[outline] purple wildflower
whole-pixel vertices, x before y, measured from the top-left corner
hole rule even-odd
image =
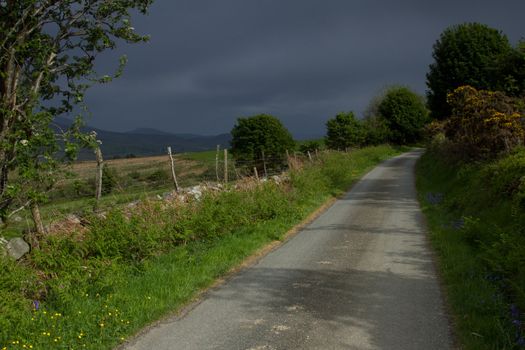
[[[517,341],[517,345],[521,347],[525,346],[525,339],[522,335],[521,337],[519,337]]]
[[[434,205],[440,204],[443,200],[444,195],[441,193],[433,193],[429,192],[426,196],[427,201],[431,204]]]

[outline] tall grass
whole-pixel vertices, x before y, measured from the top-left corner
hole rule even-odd
[[[301,170],[290,173],[290,181],[280,184],[269,182],[248,186],[243,189],[206,194],[201,200],[182,204],[159,201],[145,201],[131,212],[126,213],[118,209],[109,212],[106,218],[92,217],[85,218],[89,223],[84,230],[41,238],[39,249],[35,249],[23,263],[15,263],[4,258],[0,259],[0,338],[0,348],[13,349],[32,348],[36,349],[63,348],[101,349],[110,348],[121,342],[147,324],[179,308],[193,298],[197,293],[265,244],[282,238],[285,233],[328,199],[347,190],[351,184],[380,161],[400,152],[386,145],[356,151],[350,154],[340,153],[327,153]]]
[[[421,202],[429,223],[432,242],[439,255],[440,267],[455,320],[458,337],[464,349],[513,349],[524,348],[525,344],[523,323],[525,306],[525,151],[521,149],[502,159],[489,162],[461,164],[449,162],[447,155],[436,151],[426,153],[419,162],[417,169],[417,184]]]

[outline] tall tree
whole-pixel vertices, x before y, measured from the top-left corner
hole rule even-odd
[[[57,164],[58,141],[62,142],[68,159],[74,158],[79,145],[78,141],[94,142],[94,138],[81,137],[77,132],[79,123],[75,123],[75,128],[57,134],[57,129],[51,125],[55,116],[72,110],[74,105],[82,102],[85,90],[94,83],[111,81],[111,76],[97,74],[94,69],[95,60],[98,54],[108,49],[113,49],[119,39],[133,44],[148,38],[137,34],[131,24],[131,11],[146,12],[153,0],[59,0],[0,0],[0,220],[8,215],[9,208],[17,198],[25,197],[27,203],[40,201],[45,191],[52,185]],[[11,175],[17,173],[16,182]],[[126,61],[122,57],[121,68]],[[115,75],[122,73],[120,68]]]
[[[522,39],[518,44],[517,47],[512,50],[507,54],[501,57],[497,64],[498,69],[496,78],[498,81],[497,90],[505,92],[508,96],[521,97],[525,96],[525,40]]]
[[[334,118],[328,120],[326,124],[327,130],[325,141],[328,148],[340,150],[344,150],[349,147],[360,146],[364,140],[364,132],[361,124],[355,117],[353,112],[342,112],[337,114]]]
[[[390,140],[395,143],[404,144],[417,141],[420,137],[422,127],[428,122],[428,113],[423,98],[405,87],[393,87],[388,91],[378,107],[378,113],[384,120],[388,126]]]
[[[498,84],[497,63],[500,58],[507,55],[512,49],[506,36],[499,31],[479,23],[467,23],[446,28],[433,48],[433,55],[434,61],[430,66],[427,76],[428,96],[428,105],[431,111],[431,116],[436,119],[444,119],[450,115],[451,110],[446,100],[448,94],[461,85],[469,85],[479,89],[494,90]]]
[[[263,153],[269,160],[276,159],[275,166],[280,160],[287,150],[293,150],[295,147],[295,143],[290,133],[276,117],[265,114],[261,114],[255,116],[238,119],[231,132],[232,137],[231,148],[232,153],[237,161],[256,161],[261,159]]]

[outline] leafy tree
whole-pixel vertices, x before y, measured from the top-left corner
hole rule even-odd
[[[379,113],[379,106],[384,99],[390,87],[384,87],[372,98],[363,113],[362,125],[364,132],[364,143],[368,145],[376,145],[389,142],[390,140],[390,131],[384,118]]]
[[[403,144],[417,141],[420,137],[422,128],[428,122],[428,113],[423,98],[405,87],[394,87],[388,91],[378,107],[378,113],[386,123],[390,134],[390,140],[395,143]]]
[[[521,40],[516,48],[512,50],[505,55],[501,57],[497,65],[499,68],[497,72],[497,77],[498,82],[497,89],[504,92],[509,96],[519,97],[520,96],[525,96],[525,41]]]
[[[95,60],[99,53],[114,48],[119,40],[134,43],[148,39],[135,33],[130,21],[130,13],[136,10],[142,13],[146,12],[152,0],[101,0],[79,1],[65,0],[59,1],[37,0],[0,0],[0,219],[5,219],[14,204],[35,204],[45,199],[46,193],[56,180],[58,166],[61,160],[73,160],[80,146],[96,145],[96,135],[82,135],[79,131],[81,123],[79,118],[70,130],[61,131],[51,125],[56,115],[73,110],[74,104],[82,104],[84,93],[92,84],[109,82],[112,77],[98,74],[94,71]],[[66,159],[57,158],[57,152],[62,147]],[[125,61],[124,56],[120,61],[121,66],[114,76],[119,76]]]
[[[274,164],[279,163],[278,159],[282,159],[283,154],[288,150],[293,150],[295,147],[295,143],[290,133],[277,118],[266,114],[262,114],[245,118],[239,118],[231,131],[232,138],[231,145],[231,151],[237,161],[256,161],[261,159],[264,151],[265,158],[269,160],[269,164]]]
[[[433,48],[433,55],[434,61],[430,66],[427,76],[428,96],[428,105],[431,111],[431,116],[435,119],[444,119],[450,115],[451,110],[446,101],[447,95],[459,86],[469,85],[478,89],[485,89],[494,90],[498,84],[499,79],[497,67],[497,61],[508,54],[512,49],[506,36],[497,30],[478,23],[467,23],[446,28]]]
[[[361,124],[355,117],[353,112],[341,112],[333,118],[328,120],[326,124],[327,129],[327,133],[325,141],[327,147],[332,149],[343,150],[350,147],[360,146],[364,140],[364,132]]]

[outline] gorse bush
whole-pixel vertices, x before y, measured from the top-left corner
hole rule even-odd
[[[461,86],[448,96],[448,101],[452,109],[452,116],[444,122],[445,135],[454,143],[456,151],[462,153],[465,158],[481,159],[494,157],[503,153],[509,153],[517,146],[525,144],[525,108],[521,99],[510,98],[499,92],[478,90],[469,86]]]

